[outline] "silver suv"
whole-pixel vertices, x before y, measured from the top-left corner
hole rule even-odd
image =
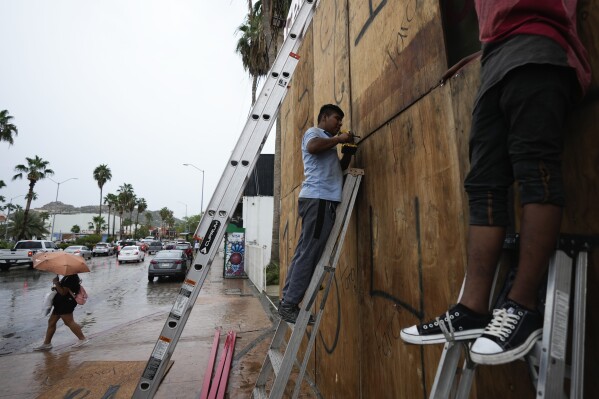
[[[92,255],[95,256],[110,256],[114,254],[114,250],[113,246],[107,243],[101,242],[95,245],[92,251]]]

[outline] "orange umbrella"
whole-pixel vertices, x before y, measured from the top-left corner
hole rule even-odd
[[[82,257],[63,252],[42,252],[34,255],[32,258],[34,268],[39,270],[51,272],[63,276],[89,272],[90,270]]]

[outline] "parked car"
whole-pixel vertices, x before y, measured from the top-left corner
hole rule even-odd
[[[152,241],[148,243],[147,253],[150,254],[156,253],[159,251],[163,250],[163,246],[161,242],[159,241]]]
[[[145,257],[145,252],[141,250],[140,246],[134,245],[126,246],[122,248],[117,257],[117,261],[120,263],[131,262],[136,262],[138,263],[144,261]]]
[[[175,249],[179,250],[183,250],[190,260],[193,259],[193,249],[190,243],[186,242],[182,243],[177,243],[175,247]]]
[[[52,241],[40,240],[21,240],[23,241],[18,241],[12,249],[4,249],[0,250],[0,269],[4,271],[9,269],[12,266],[24,264],[33,267],[32,256],[38,252],[53,252],[58,250],[57,246]]]
[[[83,246],[80,245],[76,246],[70,246],[64,249],[64,252],[79,256],[81,256],[85,259],[91,259],[93,255],[91,250],[86,246]]]
[[[153,283],[154,277],[173,277],[181,279],[184,279],[187,273],[189,262],[187,256],[183,250],[162,250],[157,253],[150,263],[148,269],[148,281]]]
[[[92,255],[95,256],[110,256],[114,254],[114,247],[107,243],[101,242],[96,244],[92,250]]]

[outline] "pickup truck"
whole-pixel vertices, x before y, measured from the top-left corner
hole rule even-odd
[[[4,271],[9,270],[10,266],[23,265],[27,265],[31,268],[33,266],[32,257],[36,252],[53,252],[59,250],[53,242],[44,240],[24,240],[22,241],[18,241],[12,249],[4,249],[0,250],[0,269]]]

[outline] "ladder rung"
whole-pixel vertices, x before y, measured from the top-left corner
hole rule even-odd
[[[253,399],[267,399],[267,396],[265,387],[255,387],[253,390]]]
[[[271,362],[272,367],[274,371],[275,375],[278,375],[280,368],[281,370],[281,365],[283,361],[283,355],[280,351],[273,349],[268,350],[268,355]]]

